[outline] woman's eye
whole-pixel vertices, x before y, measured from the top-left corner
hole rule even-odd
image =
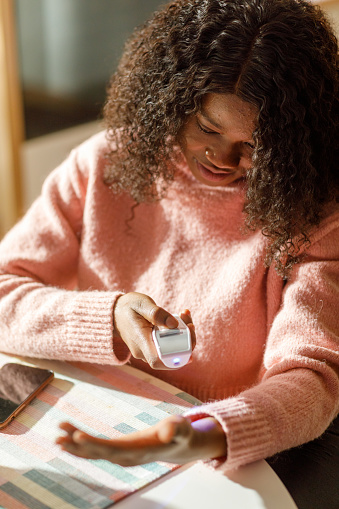
[[[196,122],[197,126],[203,133],[210,134],[215,134],[215,131],[213,131],[207,128],[200,124],[200,123],[197,119]]]
[[[244,142],[244,145],[248,147],[253,150],[254,150],[255,146],[255,145],[248,142]]]

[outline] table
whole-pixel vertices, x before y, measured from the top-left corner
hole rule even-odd
[[[119,509],[161,509],[205,508],[210,505],[214,509],[224,508],[261,509],[296,509],[294,502],[277,476],[265,461],[260,461],[230,472],[226,475],[211,470],[201,462],[179,467],[161,462],[153,463],[143,466],[125,468],[102,461],[85,460],[74,457],[62,451],[54,442],[59,433],[58,422],[69,420],[86,431],[105,437],[112,437],[138,429],[143,429],[172,413],[181,413],[199,402],[176,388],[129,366],[116,367],[12,357],[0,353],[0,366],[7,362],[20,362],[50,369],[55,372],[55,379],[0,435],[0,506],[9,509],[75,509],[101,509],[119,501]]]
[[[265,461],[260,461],[231,472],[226,475],[212,471],[200,463],[185,466],[167,475],[146,488],[131,495],[119,503],[119,509],[197,509],[205,509],[209,507],[213,509],[297,509],[297,507],[279,478]]]

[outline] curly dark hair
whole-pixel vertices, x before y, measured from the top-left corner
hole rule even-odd
[[[259,112],[254,136],[255,146],[252,169],[247,174],[246,225],[252,230],[260,229],[270,240],[266,260],[268,266],[275,260],[278,272],[284,276],[298,259],[300,248],[309,242],[308,237],[313,227],[319,224],[327,203],[338,200],[338,44],[330,25],[320,8],[304,0],[174,0],[155,13],[148,22],[136,30],[127,43],[117,71],[111,80],[104,112],[109,137],[114,140],[118,135],[123,153],[110,153],[111,163],[106,181],[116,192],[127,190],[138,203],[159,198],[154,183],[161,182],[163,191],[173,178],[175,146],[179,143],[180,133],[189,116],[198,112],[207,93],[231,93],[256,106]]]

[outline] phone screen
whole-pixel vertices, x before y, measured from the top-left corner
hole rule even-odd
[[[52,371],[48,370],[15,363],[6,363],[0,370],[0,428],[5,427],[53,378],[54,375]]]

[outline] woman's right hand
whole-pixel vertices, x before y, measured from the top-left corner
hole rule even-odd
[[[163,327],[174,328],[178,327],[178,321],[169,312],[158,306],[149,296],[135,292],[130,292],[118,298],[113,313],[113,319],[115,334],[120,336],[129,349],[133,357],[145,361],[154,369],[170,369],[165,366],[159,358],[152,337],[152,330],[154,325]],[[192,349],[194,349],[196,341],[194,326],[189,311],[185,310],[180,316],[190,330],[192,342]]]

